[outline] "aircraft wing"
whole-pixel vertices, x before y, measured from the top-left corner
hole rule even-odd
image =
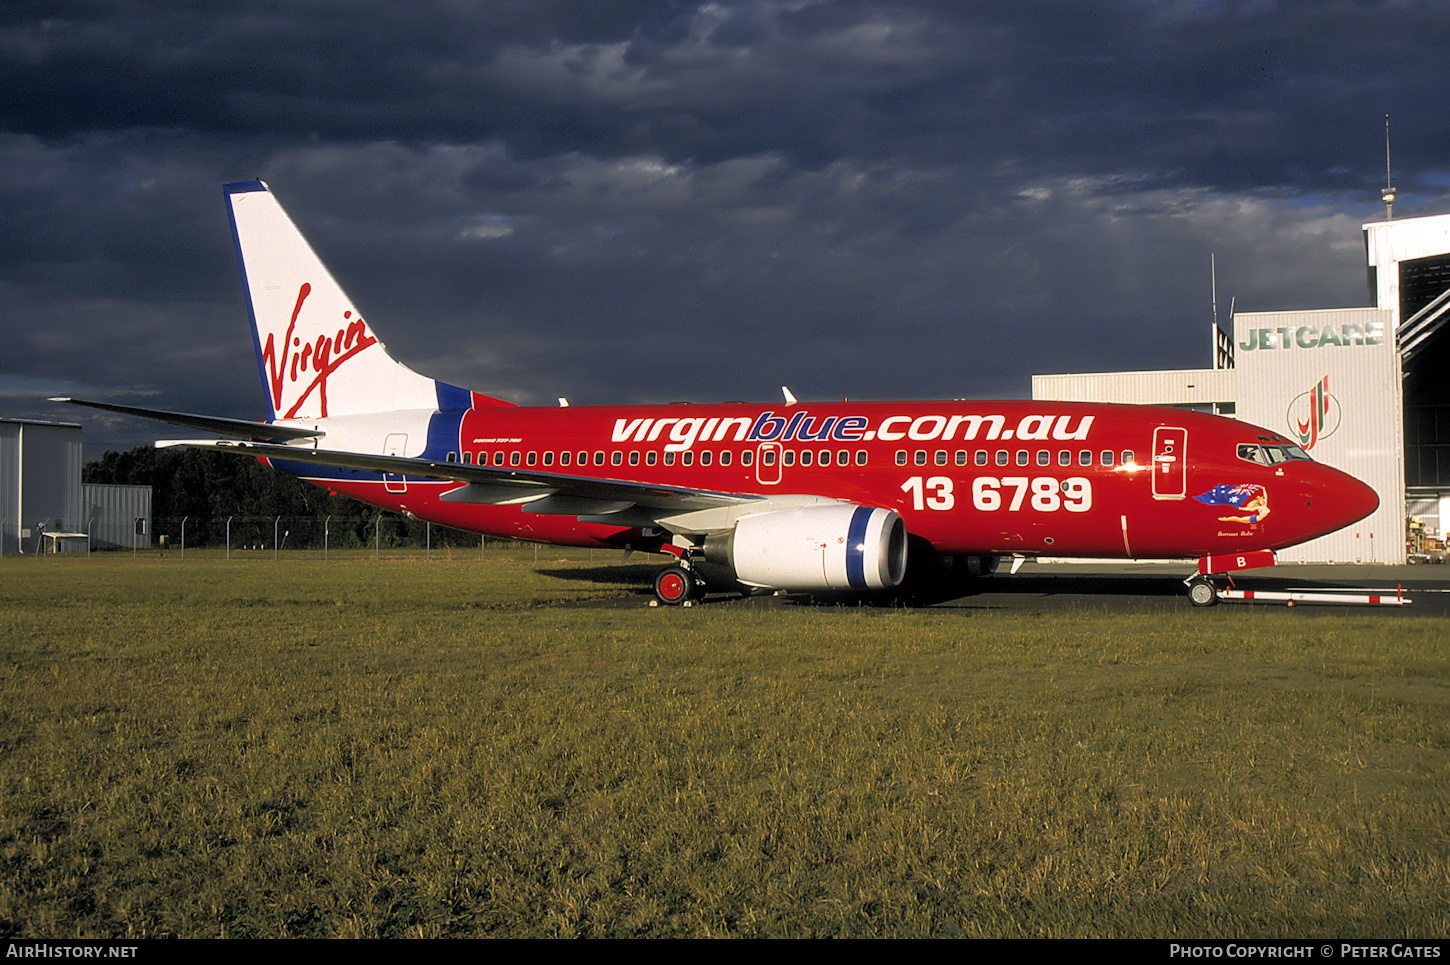
[[[325,435],[323,431],[204,415],[183,413],[60,397],[47,400],[53,402],[60,402],[133,416],[199,430],[239,436],[250,439],[273,442],[319,438]]]
[[[754,503],[765,498],[757,495],[719,492],[682,487],[549,472],[520,467],[493,467],[406,457],[306,448],[271,443],[221,439],[157,441],[157,447],[182,446],[213,449],[237,454],[309,465],[455,481],[466,484],[440,497],[445,501],[498,505],[525,505],[525,511],[553,515],[596,516],[618,514],[633,508],[654,516]]]

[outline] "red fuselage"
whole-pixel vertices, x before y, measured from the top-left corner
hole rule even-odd
[[[1186,558],[1287,547],[1332,532],[1371,513],[1379,503],[1373,490],[1340,471],[1311,461],[1276,433],[1230,419],[1183,410],[1138,406],[1001,401],[963,402],[745,404],[543,408],[499,406],[436,414],[444,429],[430,432],[428,458],[476,465],[737,494],[820,496],[900,513],[914,542],[944,554],[1018,554],[1075,557]],[[479,533],[569,545],[653,547],[661,538],[648,528],[526,512],[521,507],[448,502],[439,498],[463,483],[412,477],[303,472],[321,485],[376,505]]]

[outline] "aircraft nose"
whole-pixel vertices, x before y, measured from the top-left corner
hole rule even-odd
[[[1351,476],[1352,481],[1356,484],[1356,491],[1349,497],[1353,507],[1355,521],[1362,519],[1372,514],[1379,508],[1380,500],[1375,490]]]
[[[1381,503],[1376,491],[1358,479],[1341,471],[1324,467],[1328,473],[1321,490],[1318,509],[1320,514],[1333,524],[1333,529],[1339,529],[1363,519],[1376,511]]]

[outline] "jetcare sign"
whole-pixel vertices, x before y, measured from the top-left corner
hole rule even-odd
[[[1246,337],[1238,341],[1239,351],[1262,351],[1282,349],[1315,349],[1331,347],[1371,346],[1384,344],[1385,326],[1383,322],[1373,321],[1366,323],[1351,323],[1324,326],[1302,325],[1296,327],[1248,328]]]

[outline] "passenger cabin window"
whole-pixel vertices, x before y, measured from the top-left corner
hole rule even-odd
[[[742,466],[748,467],[752,465],[753,459],[753,454],[751,450],[746,450],[741,453],[740,461]]]

